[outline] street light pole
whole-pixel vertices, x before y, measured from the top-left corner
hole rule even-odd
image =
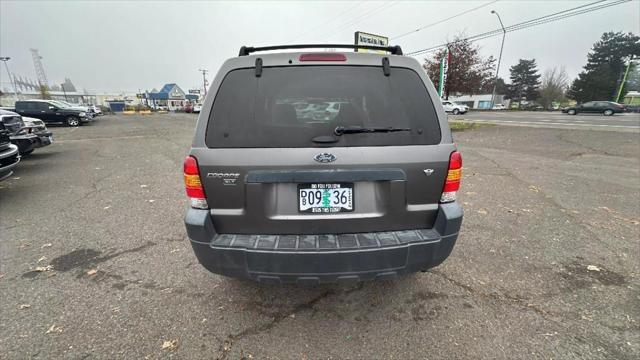
[[[492,10],[491,13],[496,15],[497,16],[501,26],[503,33],[502,41],[497,66],[492,94],[491,99],[491,108],[493,108],[495,101],[495,96],[496,88],[499,72],[503,50],[505,38],[506,36],[506,31],[502,21],[498,13],[494,10]]]
[[[6,70],[9,77],[9,79],[14,89],[14,93],[15,101],[18,101],[17,88],[15,82],[15,81],[12,77],[7,64],[10,59],[10,57],[0,57],[0,61],[3,61],[5,65]]]

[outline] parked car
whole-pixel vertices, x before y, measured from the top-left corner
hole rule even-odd
[[[564,108],[561,112],[571,115],[575,115],[579,113],[600,113],[604,115],[609,116],[613,115],[616,113],[621,113],[625,111],[624,106],[620,104],[614,102],[608,101],[590,101],[576,106]]]
[[[50,100],[54,103],[60,106],[61,107],[73,109],[78,110],[80,110],[86,113],[88,118],[92,118],[96,116],[97,116],[93,108],[94,107],[87,106],[80,104],[76,104],[65,101],[57,100]]]
[[[13,170],[15,166],[19,163],[20,159],[19,151],[17,146],[11,143],[9,132],[6,128],[2,122],[0,122],[0,181],[5,180],[13,174]]]
[[[92,112],[96,115],[94,116],[99,116],[103,115],[103,113],[100,107],[100,106],[95,105],[91,104],[87,105],[87,106],[91,112]]]
[[[640,105],[623,104],[625,111],[625,112],[640,113]]]
[[[42,120],[34,118],[28,117],[21,117],[25,125],[24,129],[29,133],[34,134],[38,137],[39,144],[33,149],[37,148],[47,146],[53,143],[53,134],[48,129]]]
[[[468,106],[449,101],[442,101],[442,105],[445,111],[445,112],[449,112],[455,115],[467,113],[469,109]]]
[[[202,104],[200,103],[196,103],[193,107],[193,113],[200,113],[202,109]]]
[[[502,104],[494,104],[492,108],[492,110],[506,110],[507,108]]]
[[[2,122],[9,133],[10,139],[13,144],[17,146],[21,155],[25,155],[29,154],[38,148],[50,145],[52,141],[52,137],[44,125],[34,124],[37,120],[42,123],[39,119],[27,120],[28,124],[26,124],[21,116],[16,113],[3,110],[0,110],[0,122]]]
[[[266,282],[312,283],[394,278],[399,275],[428,269],[441,263],[449,256],[457,239],[462,219],[462,209],[455,197],[460,185],[462,160],[452,139],[447,117],[437,111],[438,93],[417,60],[403,55],[399,47],[382,48],[394,54],[339,52],[306,53],[295,52],[248,55],[263,49],[242,47],[239,57],[227,60],[218,71],[202,114],[198,117],[192,147],[184,162],[184,179],[190,206],[184,219],[187,233],[199,263],[214,273]],[[318,121],[297,112],[294,104],[323,100],[328,103],[340,99],[339,113],[330,121]]]
[[[62,123],[71,126],[78,126],[90,120],[86,111],[69,107],[65,107],[53,100],[24,100],[15,102],[16,112],[23,116],[36,118],[41,120],[46,123]]]

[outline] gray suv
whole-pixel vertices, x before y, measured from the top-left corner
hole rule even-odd
[[[358,49],[374,49],[377,53],[347,52],[287,52],[250,55],[267,50],[310,48],[354,48],[354,45],[293,45],[258,48],[242,47],[239,56],[228,60],[223,64],[211,86],[198,119],[192,146],[184,163],[184,180],[190,203],[185,219],[186,229],[196,256],[204,267],[214,273],[266,282],[320,283],[394,278],[399,275],[428,269],[441,263],[449,256],[456,241],[462,220],[462,210],[455,197],[460,185],[462,161],[453,142],[446,115],[434,87],[417,61],[403,55],[399,47],[358,46]],[[339,110],[333,111],[305,104],[340,103]],[[311,116],[298,110],[311,108],[323,116]]]

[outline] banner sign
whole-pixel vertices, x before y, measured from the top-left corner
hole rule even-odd
[[[355,45],[359,45],[380,46],[385,47],[389,46],[389,41],[388,37],[357,31],[355,34]],[[386,53],[383,51],[372,50],[362,49],[357,49],[356,47],[355,52],[381,53]]]
[[[443,57],[440,63],[440,75],[438,89],[438,94],[441,98],[444,96],[446,89],[446,84],[447,80],[450,57],[451,56],[448,48],[447,48]]]

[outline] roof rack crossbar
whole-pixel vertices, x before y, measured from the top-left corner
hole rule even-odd
[[[289,49],[323,48],[357,49],[376,50],[388,52],[394,55],[403,55],[401,47],[397,45],[395,46],[379,46],[347,44],[295,44],[291,45],[282,45],[258,47],[241,46],[238,56],[246,56],[255,52],[276,50]]]

